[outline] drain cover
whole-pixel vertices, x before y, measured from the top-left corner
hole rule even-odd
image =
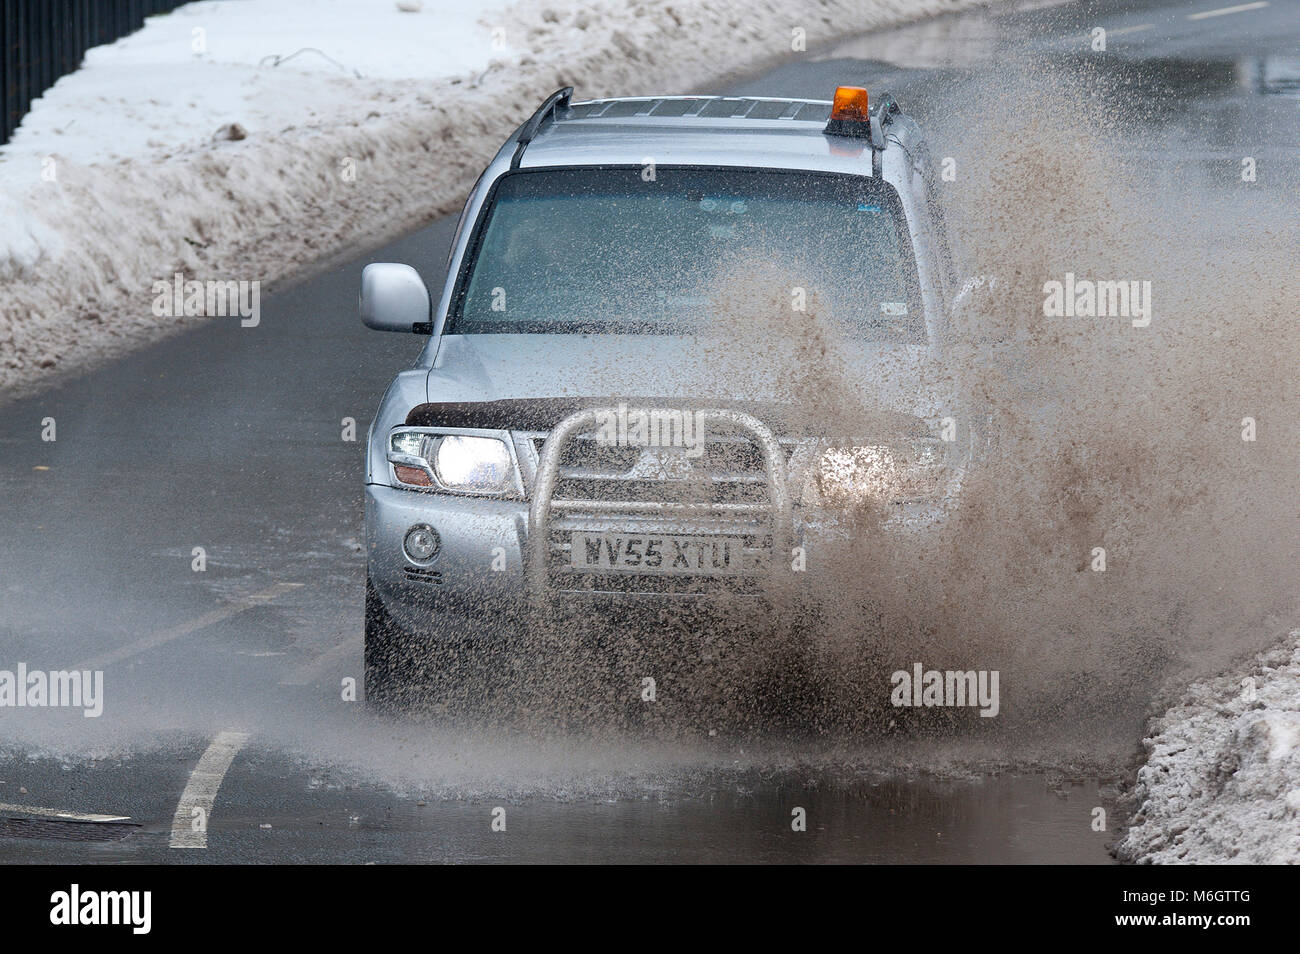
[[[72,821],[48,818],[0,818],[0,837],[39,839],[78,842],[104,842],[124,839],[139,828],[137,824],[114,822]]]

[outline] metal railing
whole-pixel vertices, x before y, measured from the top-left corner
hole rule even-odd
[[[147,16],[170,11],[190,0],[0,0],[0,80],[3,84],[3,107],[0,111],[0,144],[7,142],[34,100],[43,94],[60,77],[78,69],[86,51],[92,47],[112,42],[139,29]]]

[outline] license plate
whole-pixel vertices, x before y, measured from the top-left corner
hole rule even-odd
[[[574,532],[571,537],[571,565],[574,570],[652,574],[725,575],[741,572],[743,540],[736,537],[678,535],[674,534],[631,534],[600,532]]]

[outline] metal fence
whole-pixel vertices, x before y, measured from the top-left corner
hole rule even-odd
[[[0,74],[3,84],[3,111],[0,115],[0,143],[6,142],[34,100],[61,76],[77,69],[86,50],[94,46],[111,42],[140,28],[146,16],[172,10],[189,0],[0,0],[3,21],[0,25]]]

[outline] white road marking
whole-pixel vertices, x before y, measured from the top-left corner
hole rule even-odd
[[[234,759],[248,738],[248,733],[220,732],[208,746],[191,775],[178,803],[174,817],[169,847],[174,848],[207,848],[207,828],[210,823],[214,801],[225,775]],[[195,830],[195,808],[201,809],[202,830]]]
[[[1134,33],[1154,28],[1154,24],[1142,24],[1133,26],[1112,29],[1105,28],[1107,38]],[[1071,38],[1070,42],[1078,42],[1089,43],[1092,39],[1091,33]]]
[[[32,806],[0,803],[0,814],[18,814],[29,815],[81,822],[96,822],[103,823],[128,821],[131,816],[121,816],[76,812]]]
[[[134,642],[92,658],[78,665],[74,669],[94,671],[122,661],[230,617],[250,608],[268,603],[287,592],[304,585],[297,583],[277,583],[269,588],[220,607],[189,621],[150,634]]]
[[[1122,36],[1131,32],[1139,32],[1152,29],[1155,23],[1139,23],[1139,26],[1118,26],[1113,30],[1108,26],[1102,27],[1106,32],[1106,38],[1112,38],[1112,36]],[[1071,36],[1070,43],[1092,43],[1092,32],[1087,32],[1079,36]],[[1066,42],[1064,37],[1061,42]]]
[[[334,645],[295,669],[282,680],[280,686],[301,686],[313,684],[355,653],[358,648],[345,641]]]
[[[1198,20],[1252,10],[1263,8],[1269,6],[1268,0],[1256,0],[1258,1],[1186,15],[1188,20]]]
[[[1107,36],[1116,36],[1130,34],[1154,28],[1154,24],[1142,24],[1111,30],[1107,30]]]

